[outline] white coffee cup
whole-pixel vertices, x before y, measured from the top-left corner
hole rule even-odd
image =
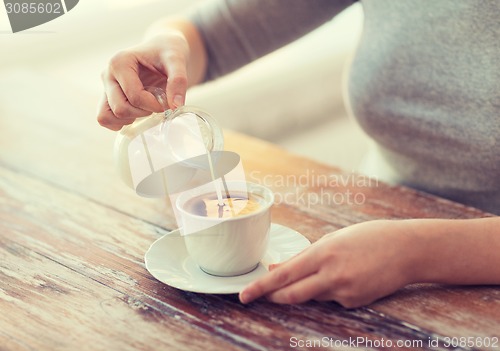
[[[180,220],[181,232],[184,237],[186,247],[190,256],[204,272],[218,276],[234,276],[247,273],[255,269],[266,252],[269,239],[271,220],[271,207],[274,201],[274,196],[271,190],[261,185],[247,182],[227,182],[227,188],[232,198],[242,194],[248,194],[249,198],[259,203],[259,208],[253,212],[228,218],[217,218],[204,216],[194,213],[186,208],[186,204],[193,199],[207,194],[215,195],[215,190],[207,191],[207,186],[184,192],[176,199],[176,207]]]

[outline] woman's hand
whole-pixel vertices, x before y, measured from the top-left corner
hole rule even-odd
[[[395,291],[412,282],[415,253],[409,221],[398,221],[380,220],[357,224],[326,235],[295,257],[284,263],[271,267],[270,273],[246,287],[240,294],[240,302],[247,303],[263,295],[275,303],[300,303],[312,299],[321,301],[328,300],[336,301],[345,307],[352,308],[368,304]]]
[[[167,101],[169,108],[175,108],[184,104],[187,88],[202,81],[205,76],[207,61],[207,56],[203,40],[195,25],[187,20],[180,18],[166,18],[154,23],[148,30],[146,35],[147,39],[141,44],[118,53],[110,61],[107,67],[102,74],[105,93],[100,105],[97,119],[101,125],[113,130],[119,130],[124,125],[131,124],[137,117],[146,116],[154,112],[160,112],[164,110],[153,95],[144,89],[146,85],[166,89]]]
[[[152,94],[145,90],[144,86],[153,86],[166,88],[168,104],[171,107],[183,106],[188,83],[187,76],[187,65],[189,53],[189,45],[180,31],[173,31],[162,35],[158,35],[144,43],[118,53],[110,61],[108,66],[102,74],[102,80],[104,85],[105,95],[100,105],[98,116],[98,120],[101,125],[113,130],[119,130],[124,125],[132,123],[137,117],[146,116],[154,112],[161,112],[163,109]]]

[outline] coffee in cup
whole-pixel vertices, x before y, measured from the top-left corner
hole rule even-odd
[[[176,201],[176,208],[180,216],[181,232],[184,237],[187,250],[191,257],[204,272],[219,276],[233,276],[247,273],[255,269],[266,252],[271,222],[271,214],[270,210],[274,200],[273,194],[271,190],[261,185],[245,182],[227,182],[227,187],[221,203],[215,191],[207,191],[207,186],[187,191],[179,196]]]
[[[223,195],[221,199],[219,199],[217,193],[208,193],[194,198],[186,202],[185,207],[186,211],[199,216],[215,218],[230,218],[250,214],[260,209],[261,205],[259,201],[247,193],[235,193],[228,195]]]

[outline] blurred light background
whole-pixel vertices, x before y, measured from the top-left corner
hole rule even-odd
[[[189,90],[187,103],[201,107],[217,119],[222,126],[271,141],[292,151],[326,163],[336,165],[350,171],[356,169],[367,148],[368,140],[345,110],[343,99],[344,77],[349,60],[357,44],[362,25],[362,10],[360,4],[355,4],[331,21],[303,38],[273,53],[226,77]],[[102,91],[100,75],[108,60],[117,51],[140,42],[146,27],[160,17],[178,13],[203,0],[81,0],[73,10],[55,20],[23,32],[12,34],[5,10],[0,10],[0,98],[9,99],[9,103],[27,104],[38,92],[31,89],[30,81],[41,80],[49,93],[52,84],[63,85],[76,94],[80,94],[97,107]],[[47,106],[58,103],[58,95],[44,101]],[[88,118],[95,121],[96,115],[89,115]]]

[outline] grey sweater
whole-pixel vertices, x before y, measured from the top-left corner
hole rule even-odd
[[[365,17],[363,32],[357,53],[351,66],[348,95],[353,113],[361,126],[376,143],[378,163],[385,165],[378,172],[381,177],[495,213],[500,215],[500,73],[500,3],[495,0],[458,1],[454,0],[362,0]],[[332,18],[352,2],[345,0],[217,0],[207,3],[191,16],[199,29],[206,44],[209,60],[207,79],[212,79],[229,72],[301,36]],[[325,41],[324,45],[336,45]]]

